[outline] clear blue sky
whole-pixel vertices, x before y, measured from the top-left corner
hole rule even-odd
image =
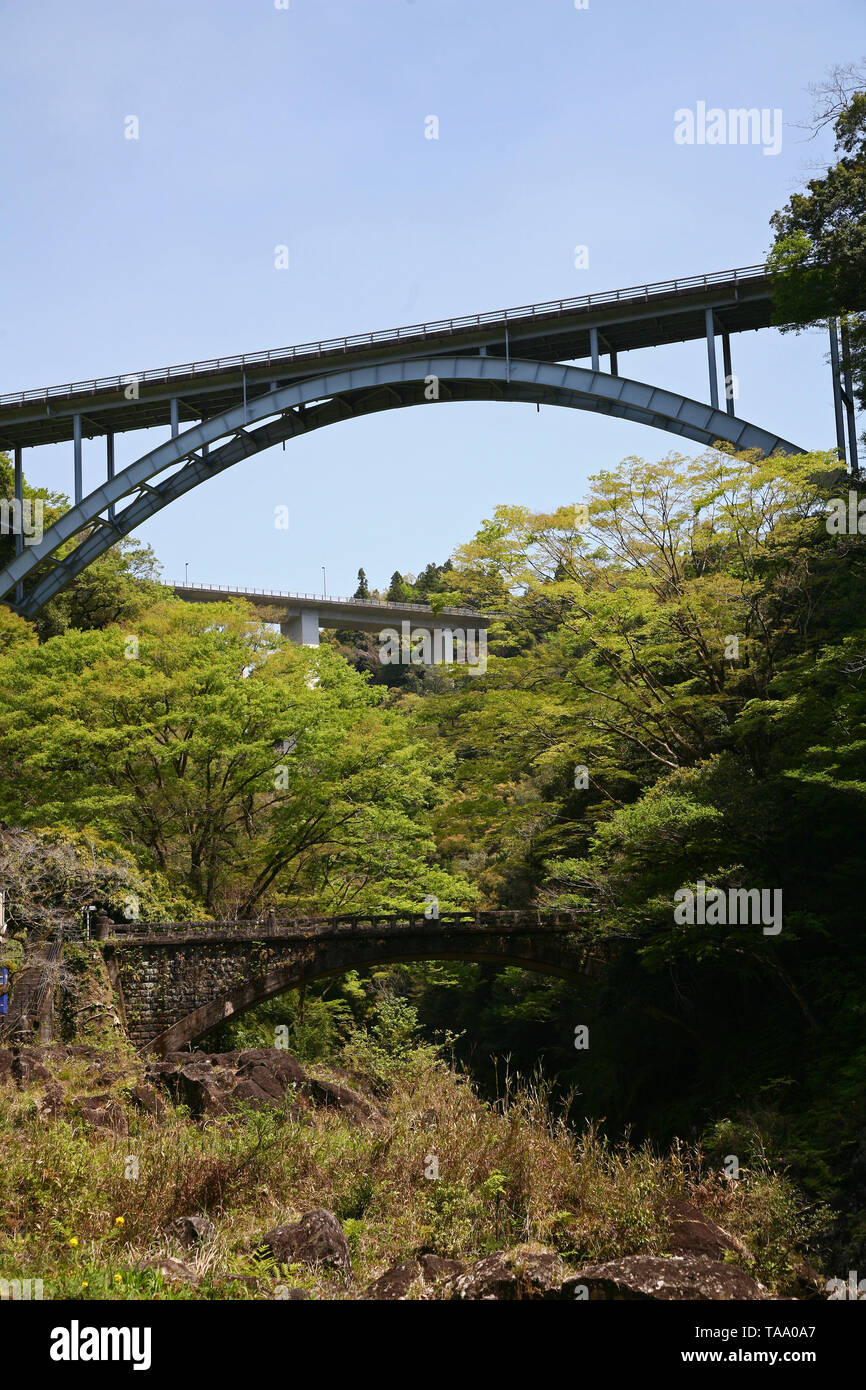
[[[4,86],[0,141],[0,392],[146,368],[756,263],[770,245],[769,217],[831,152],[830,136],[809,143],[795,125],[809,114],[808,83],[866,51],[864,0],[591,0],[587,11],[566,0],[292,0],[285,11],[269,0],[148,0],[147,4],[1,0],[0,28]],[[581,413],[499,403],[393,412],[333,427],[245,462],[164,511],[137,534],[155,547],[166,576],[222,582],[318,591],[324,563],[331,593],[352,592],[360,564],[374,585],[448,555],[500,501],[545,508],[581,498],[587,476],[629,454],[660,458],[678,443],[658,431]],[[740,414],[808,447],[832,447],[834,436],[824,337],[760,333],[734,338]],[[758,146],[678,146],[673,139],[675,109],[708,106],[782,108],[782,153],[767,157]],[[620,356],[620,373],[706,398],[705,349],[700,343]],[[71,491],[71,445],[24,453],[30,480]],[[100,480],[104,445],[85,444],[85,487]],[[147,435],[118,436],[119,463],[145,451]],[[291,508],[288,532],[273,528],[277,504]],[[274,247],[289,246],[290,269],[274,269]],[[589,247],[589,269],[573,267],[577,244]],[[124,120],[138,116],[140,139],[124,139]],[[439,140],[424,138],[428,115],[439,118]]]

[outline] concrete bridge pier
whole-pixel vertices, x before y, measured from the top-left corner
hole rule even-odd
[[[320,624],[318,611],[305,608],[295,615],[287,617],[280,622],[280,630],[282,635],[289,638],[294,644],[315,647],[320,646]]]

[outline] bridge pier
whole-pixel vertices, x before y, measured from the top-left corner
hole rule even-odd
[[[705,308],[705,322],[711,404],[714,410],[719,408],[719,402],[716,353],[715,346],[715,333],[714,314],[712,308]]]
[[[297,645],[316,647],[320,645],[319,632],[320,628],[318,611],[305,609],[298,614],[287,618],[280,623],[281,634]]]
[[[74,466],[74,494],[75,504],[79,505],[83,499],[82,441],[81,415],[77,411],[73,417],[73,444]]]
[[[106,435],[106,471],[108,482],[114,477],[115,467],[114,438],[113,432]],[[108,509],[108,515],[109,521],[114,522],[115,518],[115,507],[113,503]]]
[[[14,552],[18,557],[23,551],[23,477],[22,450],[21,446],[16,446],[14,450],[14,493],[19,523],[15,536]],[[15,589],[15,602],[19,603],[23,600],[24,594],[23,582],[19,582]]]
[[[733,417],[735,413],[733,385],[733,379],[730,336],[728,332],[723,330],[722,340],[723,348],[723,367],[725,382],[726,410],[729,415]]]
[[[859,461],[853,388],[850,357],[850,346],[847,326],[843,318],[841,323],[842,367],[844,386],[844,398],[846,409],[848,428],[848,445],[851,477],[859,477]]]

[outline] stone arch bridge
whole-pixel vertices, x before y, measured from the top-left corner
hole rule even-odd
[[[127,1030],[138,1049],[162,1055],[183,1049],[218,1024],[284,992],[323,977],[387,963],[440,959],[490,962],[573,979],[590,974],[593,963],[584,915],[573,912],[493,911],[476,914],[445,914],[432,920],[423,915],[321,918],[278,920],[272,916],[257,925],[204,923],[115,924],[102,914],[98,920],[98,937]]]

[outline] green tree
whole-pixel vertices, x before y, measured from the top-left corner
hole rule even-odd
[[[866,407],[866,238],[866,68],[838,70],[828,85],[818,90],[825,100],[819,105],[817,125],[833,121],[837,160],[824,175],[808,181],[806,191],[793,194],[784,208],[776,212],[770,220],[776,237],[767,261],[774,278],[774,304],[778,323],[799,329],[825,321],[829,316],[845,314],[851,340],[852,369],[856,394],[862,409]]]
[[[471,890],[438,870],[424,816],[438,798],[436,781],[445,771],[428,769],[423,746],[412,744],[403,720],[378,707],[378,697],[356,673],[326,648],[315,654],[286,642],[236,605],[188,605],[172,600],[141,615],[135,627],[65,633],[36,648],[16,646],[0,662],[0,747],[6,774],[0,792],[0,816],[25,826],[59,823],[85,828],[129,846],[143,865],[158,871],[212,914],[250,916],[263,900],[346,910],[353,904],[421,904],[427,892],[466,899]]]
[[[41,641],[71,628],[86,630],[105,626],[111,623],[132,621],[166,592],[159,583],[159,569],[152,548],[125,538],[100,556],[42,608],[33,625]],[[41,516],[42,529],[47,530],[70,506],[64,494],[30,486],[25,476],[23,483],[24,500],[39,510],[32,517]],[[0,500],[14,498],[14,467],[7,454],[0,453]],[[0,567],[7,565],[15,555],[15,536],[5,528],[0,535]],[[58,551],[60,558],[70,548],[67,544]]]

